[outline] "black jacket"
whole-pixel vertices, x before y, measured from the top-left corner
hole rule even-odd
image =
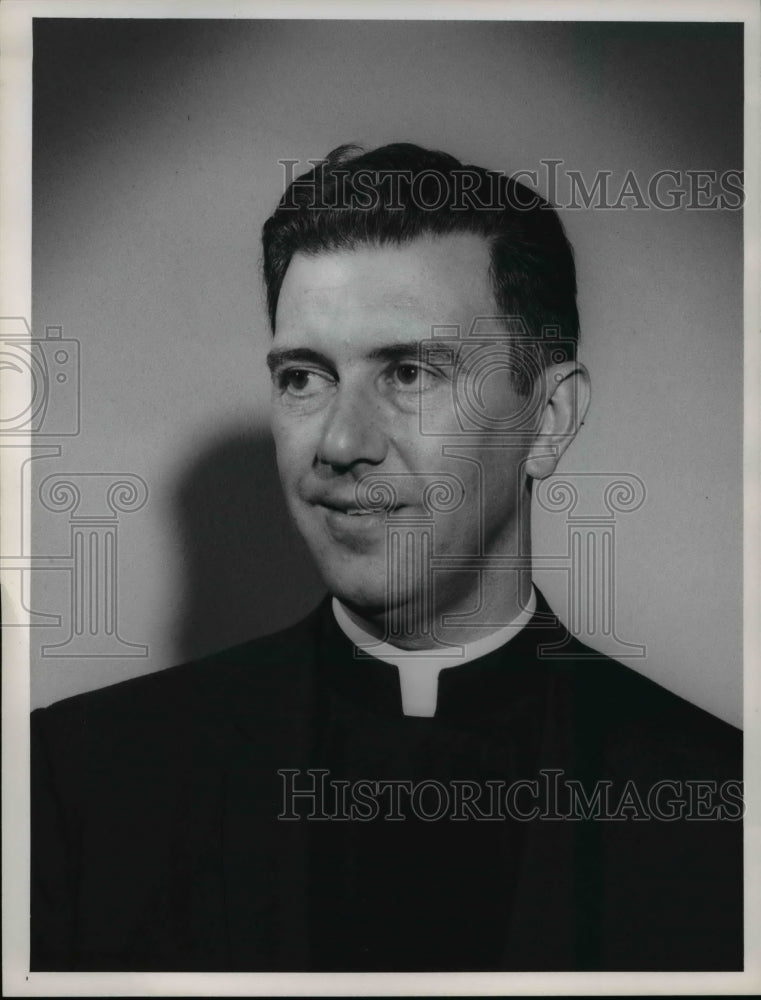
[[[291,628],[194,662],[72,698],[32,713],[32,970],[308,971],[318,965],[310,949],[309,822],[278,820],[283,808],[282,770],[315,768],[316,680],[326,630],[335,629],[328,601]],[[613,660],[599,655],[568,635],[541,598],[533,620],[503,649],[506,663],[522,663],[541,695],[537,768],[559,770],[580,780],[588,792],[603,780],[621,797],[629,781],[649,809],[648,795],[659,782],[671,781],[658,800],[663,817],[639,818],[635,799],[618,819],[536,819],[526,823],[517,882],[513,891],[500,966],[507,970],[733,970],[742,968],[742,829],[738,792],[742,761],[740,732]],[[695,818],[665,819],[670,803],[679,800]]]

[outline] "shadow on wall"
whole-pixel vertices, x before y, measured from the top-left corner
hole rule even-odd
[[[326,593],[305,546],[291,521],[279,487],[274,446],[268,433],[243,430],[216,441],[199,455],[179,480],[174,496],[184,561],[184,595],[175,629],[177,663],[283,628],[307,614]]]

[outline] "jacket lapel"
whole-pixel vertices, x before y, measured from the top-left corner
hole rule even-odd
[[[504,968],[517,971],[541,969],[551,971],[575,968],[575,945],[573,863],[574,853],[573,824],[566,821],[538,818],[528,821],[506,939]],[[538,765],[539,788],[543,788],[541,770],[556,768],[558,761],[566,760],[571,738],[565,721],[557,718],[554,694],[550,692],[547,701],[543,738]]]
[[[537,681],[544,689],[544,707],[542,733],[535,774],[540,786],[539,807],[549,815],[528,822],[504,952],[504,969],[562,971],[595,967],[599,961],[600,847],[598,822],[549,817],[568,815],[564,778],[579,778],[586,787],[591,787],[599,770],[598,721],[594,717],[594,709],[578,696],[577,677],[579,666],[572,658],[573,639],[554,615],[539,590],[536,614],[517,641],[520,655],[535,662]],[[542,651],[568,648],[566,660]]]
[[[308,886],[308,824],[304,821],[279,818],[284,808],[284,778],[277,772],[290,768],[302,772],[309,768],[314,738],[314,666],[316,647],[314,632],[308,627],[263,649],[254,645],[254,658],[243,668],[249,697],[239,698],[241,687],[228,710],[236,728],[225,778],[222,840],[227,928],[231,970],[305,970],[309,965]],[[295,778],[300,787],[307,777]]]

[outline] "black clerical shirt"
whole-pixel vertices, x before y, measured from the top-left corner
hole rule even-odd
[[[292,628],[185,665],[81,695],[35,712],[32,720],[31,967],[36,970],[201,971],[419,970],[726,970],[743,968],[741,733],[630,669],[571,638],[539,595],[532,621],[500,649],[440,674],[438,710],[433,718],[404,717],[396,667],[372,659],[358,660],[331,613],[329,600]],[[290,769],[303,789],[317,770],[330,773],[323,804],[301,798],[308,811],[341,817],[341,796],[362,807],[350,819],[284,819],[284,772]],[[456,781],[482,788],[491,782],[521,791],[490,820],[488,795],[458,820]],[[376,795],[377,815],[370,819],[351,782],[407,782],[399,803],[403,819],[387,818],[388,794]],[[569,810],[569,781],[578,781],[586,797]]]
[[[320,662],[321,723],[317,757],[331,777],[324,782],[324,813],[337,818],[312,821],[310,843],[313,956],[318,969],[352,971],[494,970],[502,967],[506,931],[522,844],[523,824],[500,813],[495,798],[504,784],[534,775],[545,704],[534,661],[519,654],[525,643],[517,638],[480,659],[441,671],[436,716],[427,719],[403,715],[397,667],[373,658],[358,658],[355,646],[335,627],[329,627]],[[375,784],[374,808],[352,801],[356,789],[370,797]]]

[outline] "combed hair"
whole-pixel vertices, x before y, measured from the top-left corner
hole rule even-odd
[[[540,365],[574,356],[579,333],[574,255],[556,210],[542,197],[504,174],[465,164],[447,154],[408,143],[395,143],[366,152],[356,145],[342,145],[288,185],[277,207],[263,227],[263,266],[270,326],[275,333],[278,298],[287,269],[295,252],[311,255],[366,245],[405,244],[421,236],[469,233],[484,237],[490,248],[490,279],[499,316],[519,318],[537,350]]]

